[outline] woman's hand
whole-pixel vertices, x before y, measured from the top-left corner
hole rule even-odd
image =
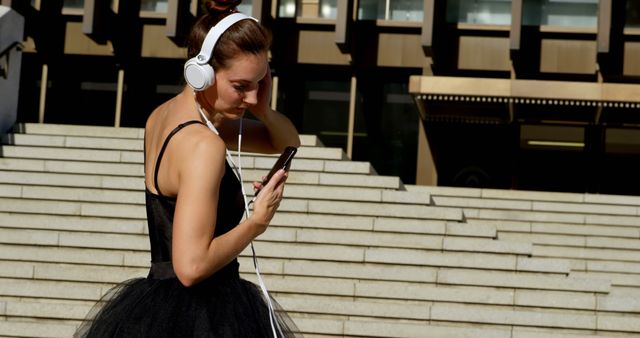
[[[254,198],[253,211],[251,217],[257,226],[257,235],[263,233],[267,228],[274,215],[278,208],[283,197],[284,186],[288,175],[286,171],[281,169],[275,173],[267,184],[263,186],[261,182],[254,182],[254,190],[258,190],[261,192]]]

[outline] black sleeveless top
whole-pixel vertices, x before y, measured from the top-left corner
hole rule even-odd
[[[163,196],[157,180],[160,164],[165,150],[171,138],[186,126],[197,123],[204,125],[201,121],[192,120],[181,124],[172,130],[165,140],[157,159],[154,174],[154,185],[158,194],[154,194],[145,187],[146,207],[151,253],[151,268],[147,278],[158,279],[176,278],[172,265],[172,226],[176,203],[176,197]],[[222,235],[235,227],[241,221],[244,210],[244,201],[239,180],[235,175],[233,170],[225,160],[225,170],[221,182],[217,210],[217,216],[214,237]],[[238,276],[238,262],[236,258],[232,262],[217,272],[210,278],[228,276]]]

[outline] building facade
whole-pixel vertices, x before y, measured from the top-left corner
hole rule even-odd
[[[379,174],[400,176],[405,183],[516,189],[627,194],[640,195],[640,50],[640,0],[512,0],[289,0],[273,1],[245,0],[239,9],[258,18],[271,29],[275,38],[270,57],[274,80],[273,106],[291,118],[301,133],[318,135],[324,145],[342,147],[353,160],[370,161]],[[199,0],[1,0],[25,17],[25,37],[17,122],[64,123],[140,127],[155,106],[177,93],[183,87],[182,67],[187,55],[181,43],[199,9]]]

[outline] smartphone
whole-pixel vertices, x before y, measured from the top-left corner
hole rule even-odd
[[[262,185],[265,186],[276,172],[281,169],[288,171],[291,165],[291,162],[295,155],[297,151],[296,147],[289,146],[285,148],[285,149],[273,166],[266,177],[262,182]],[[255,194],[257,197],[259,190]]]

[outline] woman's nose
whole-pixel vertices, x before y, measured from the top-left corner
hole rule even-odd
[[[247,104],[250,105],[256,105],[258,100],[257,98],[258,94],[258,90],[256,89],[254,90],[246,91],[244,97],[243,101]]]

